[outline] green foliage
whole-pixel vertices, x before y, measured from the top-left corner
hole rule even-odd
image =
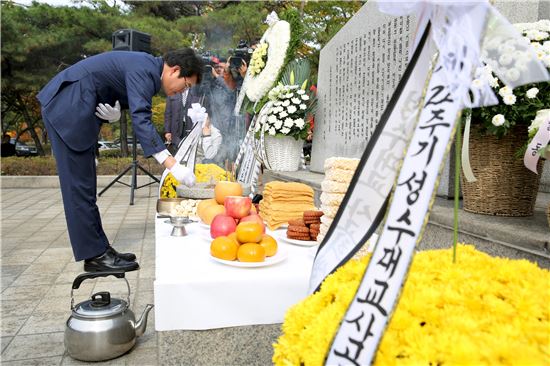
[[[15,176],[53,176],[57,175],[56,163],[54,157],[48,156],[46,157],[6,157],[1,159],[1,174]],[[98,160],[97,175],[117,175],[133,162],[131,158],[125,158],[113,157],[101,152]],[[147,159],[143,157],[138,157],[139,163],[147,170],[156,175],[162,174],[164,167],[151,158]],[[139,169],[137,174],[144,174]]]

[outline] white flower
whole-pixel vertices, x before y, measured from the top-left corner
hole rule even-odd
[[[284,111],[283,111],[279,114],[279,118],[283,119],[284,118],[288,116],[288,113]]]
[[[269,135],[275,135],[276,133],[276,132],[275,128],[271,127],[268,131]]]
[[[304,127],[305,121],[301,118],[294,120],[294,124],[299,128],[300,128],[300,129]]]
[[[308,95],[306,94],[302,95],[301,96],[302,100],[306,101],[310,99]]]
[[[476,89],[481,89],[484,83],[483,82],[481,79],[474,79],[471,84],[471,88]]]
[[[275,123],[274,127],[277,129],[280,129],[283,125],[283,121],[281,120],[277,120]]]
[[[296,104],[300,104],[301,102],[299,98],[293,98],[291,99],[292,103]]]
[[[507,86],[505,86],[499,90],[499,94],[502,98],[503,97],[506,95],[512,94],[513,92],[511,88]]]
[[[542,49],[546,51],[546,52],[550,52],[550,41],[545,41],[542,46]]]
[[[297,107],[293,105],[290,105],[287,110],[289,114],[292,114],[296,112],[297,111]]]
[[[528,128],[528,132],[530,133],[534,130],[538,130],[542,124],[546,122],[550,117],[550,109],[546,109],[544,110],[539,110],[536,115],[535,119],[533,120],[531,124]]]
[[[515,104],[516,100],[516,96],[513,94],[508,94],[503,97],[504,104],[505,103],[507,105],[511,105]]]
[[[281,106],[279,106],[278,108],[277,106],[277,111],[275,112],[280,113],[284,111],[284,108]]]
[[[285,98],[289,99],[293,97],[293,93],[287,93],[285,96]]]
[[[276,106],[281,106],[282,104],[282,102],[280,101],[278,101],[273,104]]]
[[[493,125],[499,127],[497,126],[501,126],[504,124],[505,120],[504,116],[501,114],[496,114],[492,119],[492,123]]]
[[[518,80],[520,76],[520,73],[518,69],[514,68],[511,68],[506,71],[506,78],[513,82]]]
[[[513,60],[512,56],[508,53],[505,53],[501,55],[499,59],[499,63],[504,66],[510,65],[513,61]]]
[[[268,118],[268,122],[272,124],[276,122],[277,121],[277,117],[274,115],[270,115]]]
[[[307,108],[308,107],[304,104],[301,104],[300,106],[300,110],[306,110]]]
[[[260,123],[256,123],[255,126],[254,130],[255,132],[259,132],[262,126],[262,124]]]
[[[305,93],[305,91],[301,89],[296,92],[301,95]],[[545,42],[548,43],[550,44],[550,42]]]
[[[489,85],[493,88],[494,88],[498,87],[499,83],[498,82],[498,78],[496,77],[492,77],[489,81]]]
[[[290,128],[294,125],[294,121],[290,118],[286,118],[284,122],[284,126]]]
[[[281,129],[281,133],[285,134],[286,136],[290,131],[290,129],[286,127],[285,127]]]
[[[290,105],[290,101],[289,100],[285,100],[282,104],[284,107],[288,107]]]
[[[527,98],[532,99],[536,97],[539,91],[539,89],[534,87],[528,90],[527,90],[526,94]]]
[[[259,100],[272,88],[281,69],[284,63],[290,39],[290,24],[285,21],[281,20],[276,22],[267,29],[264,38],[266,42],[269,46],[267,50],[267,62],[261,73],[255,76],[248,72],[241,88],[242,96],[240,94],[235,109],[240,110],[245,93],[250,101],[255,102]]]

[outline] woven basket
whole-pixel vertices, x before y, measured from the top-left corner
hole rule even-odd
[[[472,128],[470,136],[470,161],[473,172],[477,180],[476,182],[467,182],[462,175],[463,199],[463,207],[465,211],[482,214],[502,216],[532,216],[540,182],[540,175],[535,174],[524,166],[523,159],[514,157],[526,140],[517,137],[526,134],[525,128],[515,128],[508,134],[501,139],[491,136],[482,135],[478,129]],[[540,159],[537,170],[541,173],[544,160]]]
[[[269,166],[269,168],[274,171],[296,171],[300,168],[302,151],[304,140],[296,140],[292,137],[288,136],[275,136],[265,135],[265,149]]]

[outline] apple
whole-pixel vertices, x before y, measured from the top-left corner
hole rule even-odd
[[[246,221],[256,222],[260,224],[262,226],[263,234],[265,234],[265,232],[266,228],[263,219],[257,214],[253,213],[249,215],[244,217],[239,221],[242,222],[248,222]]]
[[[210,233],[212,238],[216,238],[220,236],[226,236],[236,231],[236,224],[234,219],[230,216],[222,214],[217,214],[214,218],[211,224],[210,229]]]
[[[226,210],[226,214],[236,219],[240,219],[244,217],[249,215],[251,208],[252,203],[250,197],[234,196],[226,196],[224,202],[224,206]]]

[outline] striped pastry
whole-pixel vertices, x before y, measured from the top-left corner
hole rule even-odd
[[[330,157],[325,160],[324,166],[324,170],[326,171],[333,168],[355,171],[359,163],[360,159],[352,158],[334,157]]]

